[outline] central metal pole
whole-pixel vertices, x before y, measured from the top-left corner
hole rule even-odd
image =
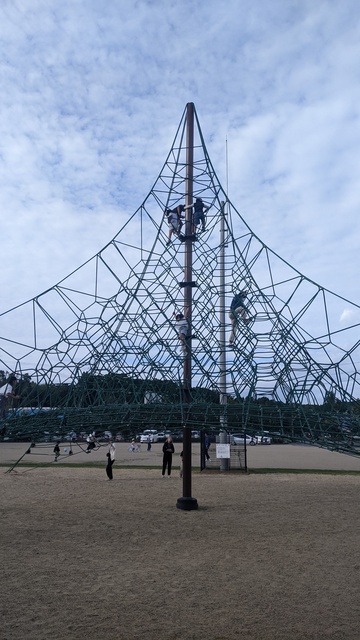
[[[220,416],[220,443],[224,444],[228,443],[227,428],[227,387],[226,364],[226,346],[225,323],[225,203],[221,201],[220,236],[220,284],[219,288],[220,310],[220,331],[219,335],[220,349],[220,376],[219,380],[220,394],[220,404],[222,408]],[[220,470],[229,470],[229,460],[223,457],[220,461]]]
[[[187,510],[197,509],[198,505],[197,500],[191,496],[192,490],[192,468],[191,424],[189,424],[191,395],[192,374],[191,367],[192,361],[191,357],[192,341],[191,337],[192,301],[192,259],[193,223],[192,209],[193,199],[193,177],[194,155],[194,104],[188,102],[186,120],[186,206],[185,229],[184,282],[184,314],[188,319],[190,328],[183,368],[183,399],[185,423],[183,427],[183,496],[177,500],[176,508]]]

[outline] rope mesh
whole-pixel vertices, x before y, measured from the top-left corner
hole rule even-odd
[[[167,247],[168,227],[164,211],[185,202],[186,152],[186,114],[185,110],[166,161],[148,196],[117,234],[99,253],[53,287],[34,298],[0,315],[0,367],[20,375],[21,406],[3,425],[4,431],[37,437],[45,430],[108,428],[133,434],[146,427],[180,428],[184,418],[181,389],[183,354],[174,324],[173,311],[183,309],[184,245],[175,235]],[[205,232],[199,233],[193,243],[193,277],[197,285],[193,289],[192,326],[192,389],[187,420],[196,428],[218,429],[225,410],[229,429],[245,429],[251,432],[270,431],[292,440],[304,440],[334,449],[358,453],[359,423],[359,306],[327,290],[304,276],[262,242],[227,198],[210,161],[195,110],[194,173],[193,194],[209,205]],[[220,343],[220,220],[223,215],[225,201],[225,287],[227,340],[231,329],[227,313],[233,296],[241,289],[248,289],[247,323],[238,318],[236,338],[232,347]],[[226,349],[227,408],[218,403],[221,393],[219,359],[222,349]]]

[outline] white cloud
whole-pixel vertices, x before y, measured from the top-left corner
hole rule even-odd
[[[341,314],[340,319],[341,323],[349,325],[358,323],[360,315],[358,310],[351,309],[345,308]]]
[[[357,302],[359,227],[358,159],[360,142],[359,115],[359,6],[354,0],[343,3],[281,0],[275,3],[230,0],[225,7],[215,2],[119,1],[105,4],[97,0],[53,1],[2,2],[0,20],[2,85],[0,131],[0,204],[2,212],[2,263],[3,267],[2,310],[32,296],[65,276],[109,241],[146,196],[164,162],[186,102],[194,101],[213,165],[225,187],[225,139],[228,135],[230,197],[253,229],[267,244],[312,279]]]

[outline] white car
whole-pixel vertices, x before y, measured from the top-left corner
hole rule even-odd
[[[272,442],[272,438],[266,433],[262,434],[260,434],[255,436],[256,440],[257,440],[257,444],[271,444]]]
[[[144,430],[144,431],[140,436],[140,443],[144,443],[148,442],[148,438],[150,437],[150,442],[157,442],[158,440],[158,432],[155,430],[147,429],[149,430]]]
[[[234,444],[244,444],[244,434],[231,434],[231,443]],[[257,444],[257,439],[254,437],[249,435],[245,435],[246,440],[246,444],[249,445],[253,446]]]
[[[166,431],[161,431],[163,432],[158,432],[154,437],[154,442],[164,442],[168,437],[172,437],[172,435],[171,433]]]

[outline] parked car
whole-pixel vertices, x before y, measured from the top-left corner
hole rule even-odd
[[[112,433],[110,431],[106,430],[105,430],[102,435],[106,440],[112,439]]]
[[[166,432],[165,432],[161,431],[163,432],[158,432],[154,438],[154,442],[161,442],[165,441],[166,438],[170,436],[170,434],[166,434]]]
[[[124,441],[124,437],[123,437],[122,433],[116,433],[115,437],[115,441],[120,442]]]
[[[158,431],[157,438],[157,442],[164,442],[167,438],[171,437],[173,440],[173,433],[167,430],[159,432]]]
[[[140,435],[140,443],[148,442],[148,439],[150,435],[150,442],[157,442],[158,440],[158,434],[157,430],[147,429]]]
[[[257,444],[257,442],[256,437],[248,435],[246,433],[245,437],[244,434],[231,434],[231,443],[234,444],[244,444],[244,436],[246,439],[246,445],[250,445],[253,446]]]
[[[265,433],[261,434],[255,436],[258,445],[259,444],[270,444],[272,443],[272,439],[271,436],[264,432]]]
[[[200,439],[200,435],[199,431],[196,430],[192,430],[191,434],[191,438],[194,439]]]

